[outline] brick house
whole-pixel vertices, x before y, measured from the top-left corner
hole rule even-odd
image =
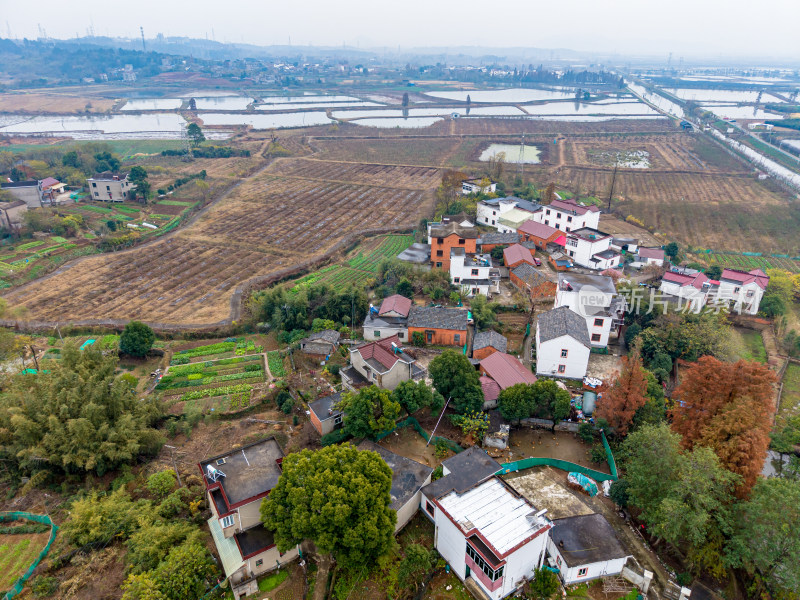
[[[504,264],[507,268],[511,269],[523,263],[534,265],[533,256],[535,252],[519,244],[515,244],[504,249],[503,254]]]
[[[481,360],[487,357],[494,352],[501,352],[505,353],[507,349],[507,338],[494,331],[490,330],[476,333],[473,340],[473,348],[472,357],[476,360]]]
[[[534,243],[538,249],[542,250],[546,249],[547,245],[552,243],[563,247],[566,243],[566,236],[564,232],[545,224],[532,220],[525,221],[517,230],[518,235],[519,234],[522,241]]]
[[[517,266],[510,270],[509,277],[511,284],[522,292],[527,292],[532,299],[555,296],[556,292],[556,283],[548,279],[540,272],[530,264],[526,262],[522,262]]]
[[[449,271],[451,251],[454,248],[462,248],[466,254],[475,254],[477,250],[477,241],[481,234],[473,227],[463,227],[457,223],[450,223],[431,228],[429,236],[429,242],[431,246],[431,266]]]
[[[294,548],[282,554],[275,545],[273,533],[262,526],[260,515],[261,502],[277,483],[280,476],[284,452],[273,436],[204,460],[198,464],[205,485],[208,502],[212,515],[208,523],[221,563],[235,600],[258,591],[256,577],[295,559],[298,555],[298,549]]]
[[[326,435],[341,427],[343,423],[344,416],[343,412],[336,409],[336,405],[341,401],[341,393],[329,395],[309,403],[309,413],[310,421],[320,435]]]
[[[408,319],[408,338],[413,341],[413,336],[416,331],[423,334],[425,343],[430,345],[463,346],[467,341],[467,331],[468,315],[466,309],[450,308],[426,307],[413,306],[410,311]]]

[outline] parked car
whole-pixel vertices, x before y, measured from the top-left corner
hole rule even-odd
[[[534,264],[538,267],[542,266],[542,264],[541,260],[535,257],[533,257]]]

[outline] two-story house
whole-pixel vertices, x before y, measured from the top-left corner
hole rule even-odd
[[[478,224],[492,227],[500,231],[505,232],[508,228],[506,224],[516,219],[510,218],[512,210],[516,211],[523,220],[532,219],[534,214],[542,208],[540,204],[512,196],[507,197],[482,200],[477,203],[476,211]],[[502,217],[506,221],[503,223],[499,222]]]
[[[262,525],[260,517],[260,506],[262,501],[276,485],[280,476],[284,453],[277,441],[273,436],[209,458],[198,464],[205,486],[212,515],[208,523],[224,571],[236,600],[247,594],[258,592],[256,577],[289,562],[298,556],[298,549],[292,549],[282,554],[275,545],[273,533]]]
[[[535,220],[564,231],[568,232],[583,228],[591,228],[596,229],[599,225],[600,211],[597,206],[580,204],[571,199],[555,200],[548,205],[543,206],[542,211],[537,213]]]
[[[422,488],[422,513],[435,524],[434,546],[474,597],[496,600],[510,596],[543,564],[551,521],[545,517],[545,510],[539,511],[497,475],[502,467],[478,447],[474,446],[442,462],[443,477]]]
[[[586,376],[591,349],[591,343],[585,319],[565,306],[562,306],[540,314],[537,319],[536,340],[536,375],[541,376],[560,377],[574,379],[581,379]]]
[[[457,223],[450,223],[431,228],[429,232],[429,243],[431,247],[431,266],[449,271],[451,251],[454,248],[462,248],[465,253],[472,254],[477,253],[477,241],[481,234],[473,227],[463,227]]]
[[[122,202],[131,197],[134,188],[128,180],[127,174],[120,174],[108,172],[104,172],[86,180],[92,199],[111,202]]]
[[[616,287],[611,277],[576,273],[559,273],[554,308],[565,306],[585,319],[592,346],[598,348],[607,346],[611,335],[617,336],[623,323],[626,304],[622,296],[617,295]]]
[[[394,294],[385,298],[378,309],[371,305],[363,324],[363,335],[366,340],[373,340],[384,339],[396,335],[402,343],[408,340],[407,323],[408,315],[413,303],[410,299],[398,294]]]
[[[662,294],[676,298],[694,312],[699,312],[707,302],[712,283],[704,273],[695,271],[685,273],[672,271],[664,273],[659,289]]]
[[[467,254],[463,248],[456,247],[451,249],[449,270],[452,284],[461,288],[462,294],[470,297],[480,294],[487,296],[493,293],[499,293],[500,271],[492,266],[491,256],[487,254]]]
[[[565,252],[575,264],[595,270],[604,270],[616,267],[620,265],[622,258],[620,253],[610,248],[612,236],[593,228],[584,227],[572,230],[567,236],[565,248]]]
[[[403,381],[420,379],[424,377],[425,371],[417,365],[415,359],[402,350],[401,343],[397,336],[392,336],[387,338],[361,345],[350,350],[350,366],[339,371],[344,389],[351,391],[373,384],[381,388],[393,390]]]
[[[769,276],[759,269],[755,269],[748,272],[728,268],[724,268],[718,284],[712,291],[720,301],[725,301],[731,304],[734,311],[752,315],[757,314],[762,299],[769,282]]]

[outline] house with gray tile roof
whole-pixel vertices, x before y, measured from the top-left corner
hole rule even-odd
[[[540,314],[537,319],[536,340],[536,375],[542,376],[560,377],[574,379],[582,379],[586,374],[591,346],[590,336],[585,319],[565,306],[562,306]]]
[[[425,343],[433,345],[464,346],[467,341],[468,310],[464,309],[454,308],[412,306],[408,318],[408,334],[409,340],[413,341],[414,333],[421,333],[424,337]]]
[[[492,330],[477,332],[473,340],[473,352],[487,348],[491,348],[497,351],[505,353],[507,350],[507,344],[508,342],[506,337]]]

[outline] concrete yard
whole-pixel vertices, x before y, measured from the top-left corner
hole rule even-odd
[[[504,480],[535,506],[537,510],[546,509],[548,518],[555,519],[592,514],[596,512],[589,504],[594,501],[588,497],[582,498],[567,486],[566,472],[547,467],[537,467],[503,476]]]

